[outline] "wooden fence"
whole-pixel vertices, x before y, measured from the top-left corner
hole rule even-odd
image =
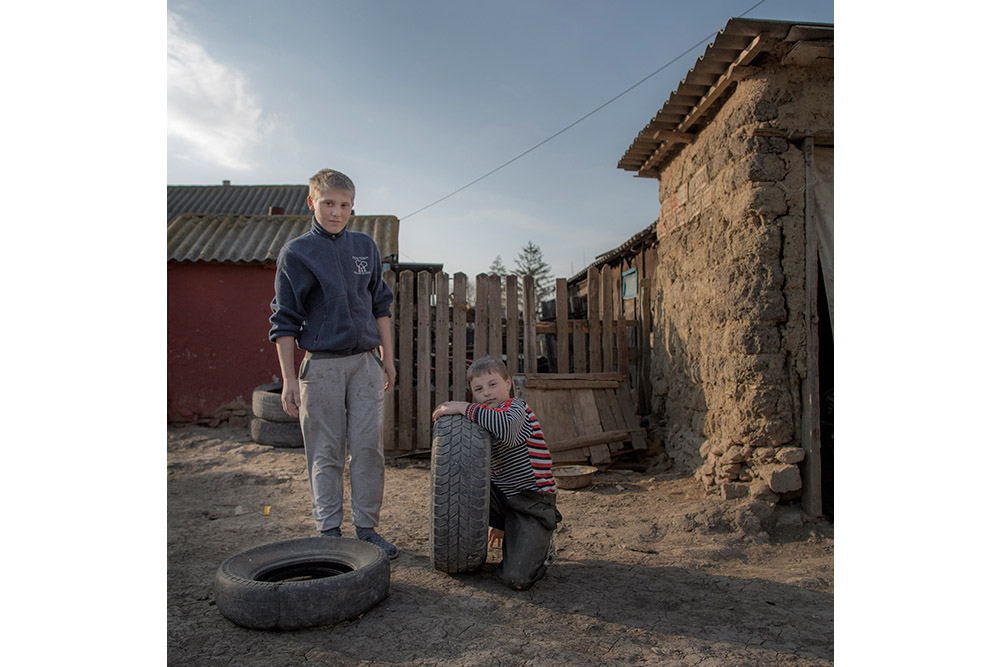
[[[542,371],[557,373],[618,372],[631,379],[635,400],[648,379],[649,338],[648,318],[640,321],[611,316],[613,293],[610,272],[599,273],[595,267],[588,276],[591,285],[602,285],[600,300],[591,298],[586,319],[569,319],[566,278],[556,279],[556,318],[554,322],[537,322],[534,279],[482,274],[475,277],[475,303],[470,303],[468,277],[458,272],[451,279],[447,273],[386,272],[383,277],[394,293],[393,341],[398,371],[396,390],[386,395],[383,444],[388,457],[430,450],[432,434],[431,412],[436,405],[448,400],[471,400],[467,393],[466,369],[472,360],[488,354],[504,360],[511,376]],[[549,368],[539,369],[539,345],[545,336],[555,337],[555,359],[545,359]]]

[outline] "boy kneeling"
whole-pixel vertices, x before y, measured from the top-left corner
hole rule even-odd
[[[493,437],[491,452],[490,515],[490,544],[502,543],[502,560],[495,573],[503,583],[514,590],[527,590],[543,577],[554,556],[553,531],[562,518],[556,507],[556,486],[551,472],[552,462],[539,422],[529,406],[521,398],[511,398],[511,381],[504,363],[494,357],[484,357],[475,361],[466,372],[475,403],[452,401],[441,404],[433,412],[433,420],[445,415],[462,415],[486,429]]]

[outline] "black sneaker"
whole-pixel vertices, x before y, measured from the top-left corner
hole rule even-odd
[[[389,558],[393,559],[397,557],[399,553],[397,548],[379,535],[376,532],[373,528],[356,528],[356,535],[357,539],[370,543],[380,548],[385,551]]]
[[[325,531],[321,531],[321,535],[327,537],[333,537],[338,538],[342,536],[340,527],[337,528],[329,529]]]

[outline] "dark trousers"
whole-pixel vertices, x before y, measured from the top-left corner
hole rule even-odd
[[[555,493],[532,491],[521,491],[513,497],[507,497],[495,484],[491,483],[489,523],[491,527],[503,530],[502,560],[495,573],[505,585],[515,590],[527,590],[543,577],[547,568],[546,560],[553,531],[562,518],[556,507]]]

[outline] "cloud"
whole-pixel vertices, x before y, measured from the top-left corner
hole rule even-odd
[[[181,17],[168,11],[167,69],[168,101],[168,139],[172,144],[169,149],[174,156],[207,161],[233,170],[247,171],[256,166],[252,156],[254,150],[274,128],[274,122],[264,116],[263,109],[249,88],[246,76],[235,68],[218,62],[186,34]]]

